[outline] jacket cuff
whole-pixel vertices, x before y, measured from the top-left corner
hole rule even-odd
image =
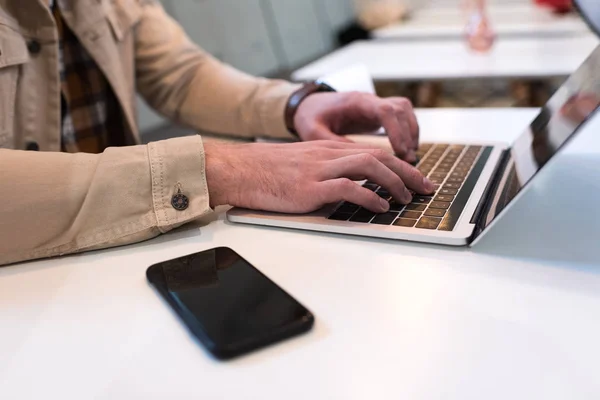
[[[283,83],[274,87],[269,91],[269,95],[264,97],[259,103],[259,110],[262,126],[262,130],[267,137],[286,139],[295,139],[296,137],[287,129],[285,121],[285,109],[289,99],[293,93],[299,89],[302,85],[286,83]]]
[[[200,136],[196,135],[151,143],[148,146],[152,183],[153,208],[156,216],[158,229],[163,233],[189,222],[211,212],[206,176],[204,147]],[[178,192],[178,186],[189,201],[189,207],[182,211],[176,210],[171,204],[172,197]]]

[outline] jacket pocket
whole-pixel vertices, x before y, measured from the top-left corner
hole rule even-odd
[[[0,19],[0,148],[9,148],[13,147],[15,109],[17,85],[23,64],[29,62],[29,54],[26,42],[24,38],[19,32],[5,24]]]

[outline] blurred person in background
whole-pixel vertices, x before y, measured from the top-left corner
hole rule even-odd
[[[148,239],[203,216],[221,204],[288,213],[305,213],[344,199],[376,212],[387,212],[389,203],[352,181],[368,178],[387,188],[396,200],[406,203],[412,198],[409,188],[420,193],[432,193],[433,185],[408,163],[416,160],[419,130],[411,104],[404,98],[382,99],[370,94],[338,93],[317,82],[301,85],[252,77],[223,64],[193,44],[174,20],[154,0],[0,0],[0,265],[22,261],[126,244]],[[259,136],[306,141],[292,144],[208,144],[197,135],[141,145],[135,109],[136,89],[153,108],[171,120],[199,130],[249,137]],[[399,158],[386,151],[349,142],[342,134],[374,131],[383,125]]]
[[[562,14],[567,13],[573,10],[574,6],[572,0],[534,0],[535,3],[541,6],[548,7],[557,13]]]

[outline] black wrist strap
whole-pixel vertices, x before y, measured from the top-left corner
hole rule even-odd
[[[335,89],[325,83],[314,81],[305,84],[291,95],[286,105],[284,119],[285,117],[285,123],[288,131],[298,137],[298,134],[294,125],[294,119],[297,111],[301,103],[310,95],[321,92],[335,92]]]

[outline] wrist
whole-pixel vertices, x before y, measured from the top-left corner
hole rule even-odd
[[[284,114],[285,124],[289,132],[298,137],[295,121],[295,117],[300,106],[304,100],[312,94],[326,92],[335,92],[335,90],[330,86],[324,83],[317,81],[308,82],[290,96],[286,105]]]
[[[210,206],[213,209],[219,206],[228,205],[232,203],[235,196],[232,192],[237,188],[237,184],[233,181],[234,177],[230,166],[227,157],[229,151],[228,146],[211,143],[204,143],[205,153],[205,170]]]

